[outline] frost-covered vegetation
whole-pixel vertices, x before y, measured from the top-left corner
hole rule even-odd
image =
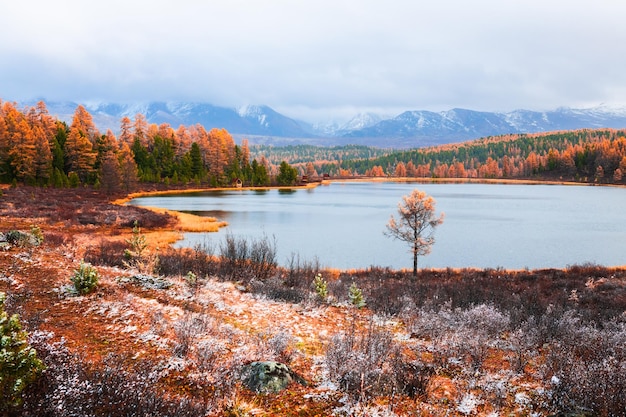
[[[23,416],[211,416],[275,415],[398,416],[423,415],[444,416],[574,415],[625,416],[626,405],[626,269],[588,265],[573,266],[565,270],[510,271],[500,270],[419,270],[417,274],[376,268],[360,271],[333,271],[295,255],[284,269],[276,264],[275,242],[269,238],[250,240],[228,236],[219,243],[208,241],[192,249],[157,248],[150,244],[156,236],[142,218],[166,225],[168,220],[153,218],[150,213],[124,210],[118,226],[93,236],[98,224],[83,224],[77,215],[63,220],[61,226],[40,225],[41,239],[37,245],[6,244],[0,252],[0,290],[8,294],[4,304],[9,318],[18,313],[30,346],[44,366],[24,388],[8,414]],[[244,387],[244,373],[252,362],[273,361],[286,365],[306,383],[292,384],[279,393],[260,394]],[[70,273],[80,269],[81,261],[88,262],[99,272],[98,284],[87,297],[64,296]],[[20,223],[14,219],[4,230],[32,236],[33,216]]]

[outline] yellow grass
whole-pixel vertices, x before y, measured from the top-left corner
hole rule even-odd
[[[158,213],[166,213],[178,219],[178,230],[182,232],[217,232],[221,227],[225,227],[228,223],[224,221],[219,221],[213,217],[206,217],[194,215],[189,213],[185,213],[156,207],[143,206],[141,207]]]
[[[183,236],[180,232],[172,231],[157,231],[155,232],[151,232],[145,233],[150,249],[157,249],[166,247],[177,242],[183,238]]]

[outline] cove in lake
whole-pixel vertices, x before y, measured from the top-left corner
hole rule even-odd
[[[445,212],[444,222],[435,231],[435,242],[431,254],[418,258],[418,268],[468,267],[517,269],[558,268],[587,263],[609,266],[626,265],[626,189],[609,187],[546,185],[474,184],[449,184],[334,182],[313,188],[286,190],[231,190],[135,198],[130,204],[160,207],[214,217],[228,222],[229,226],[216,233],[188,233],[178,246],[194,246],[199,243],[208,242],[217,248],[227,233],[237,237],[276,238],[279,264],[285,265],[296,255],[302,260],[319,260],[321,266],[341,269],[366,268],[375,266],[399,269],[412,267],[412,256],[407,245],[383,235],[388,218],[397,211],[397,205],[403,196],[418,188],[435,197],[437,212]]]

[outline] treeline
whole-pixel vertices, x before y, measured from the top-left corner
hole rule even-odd
[[[43,100],[35,106],[19,110],[14,103],[0,101],[0,181],[7,183],[22,183],[33,185],[63,187],[85,185],[100,187],[108,191],[130,191],[140,182],[183,184],[192,182],[214,186],[227,186],[237,182],[246,185],[268,185],[273,181],[293,181],[293,168],[287,164],[282,171],[275,169],[274,176],[270,166],[264,158],[250,160],[250,153],[247,140],[243,140],[240,146],[235,144],[231,135],[225,129],[214,129],[207,131],[200,124],[189,127],[181,126],[175,130],[168,124],[149,124],[144,115],[138,114],[133,121],[127,117],[121,118],[119,138],[109,130],[103,134],[98,131],[89,112],[82,106],[77,107],[69,126],[50,115]]]
[[[623,183],[626,179],[626,130],[615,130],[611,129],[593,130],[585,129],[575,131],[529,134],[518,134],[493,137],[462,143],[393,153],[373,159],[343,160],[334,170],[342,175],[451,178],[532,178],[569,180],[583,182],[614,183]]]
[[[304,165],[310,162],[320,166],[327,164],[335,164],[344,160],[367,159],[376,158],[387,155],[394,152],[393,149],[385,149],[362,145],[348,145],[324,147],[320,146],[300,144],[276,147],[269,145],[250,145],[250,151],[252,155],[261,155],[265,156],[268,162],[273,165],[279,165],[283,160],[291,164]]]

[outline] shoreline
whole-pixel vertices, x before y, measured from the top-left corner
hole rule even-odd
[[[327,179],[317,182],[313,182],[301,185],[285,186],[241,187],[196,188],[155,191],[142,191],[129,194],[125,197],[112,202],[116,204],[125,205],[134,198],[154,196],[164,196],[168,195],[202,193],[216,191],[225,191],[294,190],[315,188],[320,185],[328,185],[332,183],[360,182],[381,183],[385,182],[394,183],[439,184],[499,184],[522,185],[550,185],[573,186],[607,186],[619,188],[626,188],[624,185],[583,183],[568,181],[548,181],[521,179],[436,178],[392,177],[358,177],[356,178],[343,178]],[[227,222],[214,218],[209,218],[179,211],[147,206],[136,206],[156,212],[169,214],[177,218],[178,223],[175,231],[170,228],[151,232],[158,234],[170,234],[175,233],[177,237],[168,239],[170,246],[184,238],[184,233],[208,233],[219,232],[222,227],[228,226]],[[467,267],[458,267],[426,268],[433,271],[448,270],[460,271],[465,270],[484,270],[484,268],[469,266]],[[561,270],[565,271],[577,265],[572,265],[564,268],[552,267],[536,268],[531,270]],[[626,268],[626,264],[609,266],[597,265],[607,268],[615,268],[619,269]],[[504,270],[518,273],[528,269],[524,268],[518,269],[513,268]],[[364,268],[354,271],[364,271],[369,268]],[[329,269],[338,271],[335,267]],[[404,272],[400,268],[397,272]]]
[[[608,184],[590,183],[570,181],[519,179],[462,178],[436,178],[398,177],[355,177],[353,178],[339,178],[325,179],[318,182],[311,182],[303,185],[283,186],[273,186],[223,187],[210,187],[200,188],[178,189],[155,191],[142,191],[131,193],[125,197],[112,201],[113,204],[118,204],[122,205],[127,203],[133,199],[142,197],[163,196],[179,194],[190,194],[197,193],[242,190],[240,191],[287,190],[308,189],[323,185],[327,185],[335,182],[339,183],[344,182],[388,182],[392,183],[443,184],[494,184],[527,185],[550,185],[573,186],[595,186],[621,188],[626,188],[626,185],[616,184]]]

